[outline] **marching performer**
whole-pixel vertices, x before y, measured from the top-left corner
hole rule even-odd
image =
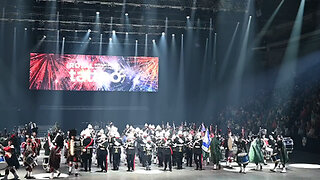
[[[82,141],[82,148],[83,162],[84,171],[91,171],[92,158],[93,148],[93,143],[94,141],[92,137],[91,139],[91,133],[89,129],[86,129],[84,133],[84,139]]]
[[[151,162],[154,145],[153,142],[152,142],[150,137],[147,137],[146,140],[145,146],[144,157],[144,161],[146,169],[147,170],[151,170]]]
[[[113,138],[112,146],[113,158],[113,170],[119,170],[120,160],[121,154],[121,150],[122,142],[120,138],[120,135],[117,131],[115,134],[115,138]]]
[[[193,137],[190,133],[187,138],[186,145],[186,150],[185,148],[186,153],[187,166],[186,164],[186,166],[192,167],[192,163],[193,151]]]
[[[234,157],[233,148],[234,140],[232,136],[232,133],[230,128],[228,128],[228,137],[227,137],[225,145],[226,145],[226,152],[225,154],[227,166],[230,168],[232,168],[232,165],[231,164]]]
[[[274,160],[275,165],[273,169],[271,169],[271,171],[276,172],[276,169],[281,162],[283,168],[281,172],[282,173],[286,173],[286,162],[287,164],[289,157],[288,159],[288,154],[285,146],[283,142],[283,139],[281,135],[278,135],[275,143],[274,152],[275,156],[279,157]]]
[[[249,158],[250,162],[257,164],[255,170],[262,170],[262,165],[260,164],[264,162],[264,157],[261,148],[263,146],[263,142],[259,136],[255,136],[255,138],[251,143],[249,153]]]
[[[165,139],[164,137],[162,144],[163,142],[164,152],[163,150],[164,158],[164,170],[165,172],[169,163],[169,171],[172,171],[172,153],[173,155],[172,146],[172,142],[170,138],[169,137],[170,133],[168,132],[166,132],[165,137]]]
[[[97,149],[98,153],[98,161],[100,165],[101,170],[97,172],[107,172],[108,168],[108,163],[107,159],[108,157],[108,153],[109,143],[105,134],[102,134],[99,139],[98,141],[98,145]]]
[[[182,131],[179,131],[177,136],[174,141],[176,148],[176,155],[177,169],[182,169],[182,163],[184,162],[182,162],[184,150],[184,146],[185,140],[183,136]]]
[[[75,176],[78,176],[78,165],[80,153],[80,151],[79,153],[80,147],[77,147],[80,145],[78,140],[78,144],[77,145],[76,135],[77,133],[75,129],[69,131],[69,139],[67,142],[67,156],[69,169],[68,171],[70,176],[72,173],[72,169],[74,166],[75,170]]]
[[[24,148],[23,155],[23,162],[27,172],[25,176],[26,179],[35,179],[34,175],[33,177],[32,175],[32,171],[33,169],[36,165],[34,158],[36,157],[36,150],[37,146],[36,142],[34,142],[29,134],[27,135],[26,136],[26,142],[23,142],[22,145],[23,150]]]
[[[61,160],[61,151],[63,148],[64,144],[63,135],[59,132],[57,132],[53,141],[51,143],[51,138],[49,133],[48,138],[48,140],[50,149],[49,162],[50,171],[51,175],[50,174],[50,179],[53,179],[54,177],[54,171],[56,171],[57,175],[57,177],[59,177],[61,173],[59,171]]]
[[[202,165],[203,161],[202,156],[202,147],[203,141],[201,137],[201,135],[199,132],[196,136],[196,139],[193,145],[194,157],[194,158],[196,165],[196,169],[194,170],[202,170]]]
[[[210,150],[211,152],[211,159],[213,163],[213,168],[214,170],[221,169],[220,161],[222,158],[221,148],[220,150],[221,143],[218,135],[217,128],[217,126],[215,132],[215,133],[212,139],[211,144]]]
[[[244,137],[244,135],[243,133],[237,141],[236,140],[237,148],[237,162],[240,167],[240,169],[239,173],[243,173],[246,174],[246,169],[245,169],[249,162],[248,156],[247,143],[247,142]]]
[[[135,160],[136,148],[133,134],[128,134],[128,136],[127,141],[125,146],[127,158],[127,167],[128,167],[127,171],[130,172],[134,171],[135,167],[135,162],[134,162]]]
[[[15,149],[13,144],[11,138],[8,142],[8,145],[5,147],[1,147],[5,153],[5,158],[7,165],[6,169],[5,170],[5,174],[2,180],[8,180],[8,177],[10,171],[14,176],[14,179],[19,179],[19,176],[17,174],[16,169],[19,168],[19,164],[16,153],[15,154]]]

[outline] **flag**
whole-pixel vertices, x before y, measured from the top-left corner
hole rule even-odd
[[[209,149],[211,141],[209,131],[207,128],[206,131],[204,138],[203,136],[203,140],[202,147],[203,151],[208,152],[211,150]]]

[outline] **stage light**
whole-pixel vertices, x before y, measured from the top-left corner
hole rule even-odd
[[[46,38],[46,35],[44,35],[43,38]]]
[[[75,30],[76,33],[79,31]]]
[[[128,16],[128,13],[125,13],[125,16]]]
[[[27,31],[27,28],[24,28],[25,31]]]
[[[175,34],[172,34],[172,37],[175,37]]]
[[[115,34],[116,32],[117,31],[113,30],[112,33]]]
[[[137,43],[138,41],[139,40],[134,41]]]
[[[89,37],[88,39],[91,40],[93,38]]]
[[[188,16],[185,18],[190,19],[190,16]]]
[[[109,38],[109,41],[112,41],[112,38]]]
[[[91,31],[91,29],[88,29],[89,34]]]
[[[153,39],[152,42],[155,43],[155,39]]]
[[[63,37],[63,40],[65,40],[65,37]]]
[[[128,35],[128,32],[126,32],[126,35]]]
[[[162,32],[162,36],[166,35],[165,34],[165,32]]]
[[[99,15],[101,13],[98,11],[97,10],[96,15]]]

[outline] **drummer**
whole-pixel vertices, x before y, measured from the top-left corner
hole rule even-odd
[[[16,153],[15,154],[15,149],[13,143],[12,145],[12,140],[9,140],[8,142],[8,146],[4,147],[3,149],[5,153],[5,159],[8,165],[5,170],[5,174],[3,178],[1,179],[6,180],[8,179],[9,172],[10,172],[14,175],[14,179],[19,179],[19,176],[17,175],[16,168],[19,168],[19,164]]]
[[[283,142],[283,139],[281,135],[278,135],[276,139],[276,140],[274,148],[274,155],[275,161],[274,159],[275,165],[273,169],[269,169],[273,172],[276,172],[276,170],[281,161],[283,168],[281,172],[282,173],[286,173],[286,166],[285,166],[288,161],[288,156],[286,148]]]
[[[239,173],[243,173],[246,174],[246,170],[245,169],[249,162],[248,155],[247,142],[244,136],[244,134],[242,134],[236,142],[237,146],[237,154],[236,152],[237,158],[237,162],[240,167],[240,169]]]
[[[34,159],[36,156],[36,146],[37,148],[36,142],[32,139],[30,134],[27,134],[26,137],[26,142],[23,142],[22,145],[23,150],[24,148],[23,155],[23,159],[24,165],[26,168],[27,174],[26,172],[25,178],[28,179],[35,179],[34,175],[33,177],[32,175],[32,171],[36,164],[34,160]]]

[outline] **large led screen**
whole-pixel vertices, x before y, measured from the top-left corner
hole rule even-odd
[[[57,90],[80,91],[122,91],[145,92],[158,92],[158,64],[159,60],[158,57],[134,57],[112,56],[86,55],[76,55],[68,54],[62,55],[54,54],[32,53],[30,55],[30,84],[29,89],[34,90]]]

